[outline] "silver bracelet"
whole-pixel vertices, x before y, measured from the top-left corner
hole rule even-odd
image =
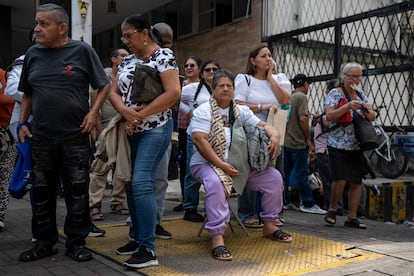
[[[262,105],[260,104],[258,104],[258,112],[261,112],[262,110]]]

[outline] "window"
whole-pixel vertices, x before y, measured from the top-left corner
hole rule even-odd
[[[193,0],[182,0],[178,1],[178,32],[177,36],[179,37],[193,33],[193,4]]]
[[[198,32],[201,32],[210,29],[214,26],[214,0],[198,0]]]
[[[238,19],[246,17],[246,11],[249,16],[251,13],[251,1],[247,0],[197,0],[198,24],[198,32],[204,31],[224,24],[230,23]]]
[[[233,0],[234,2],[234,19],[238,19],[241,18],[246,17],[246,12],[248,16],[249,15],[251,14],[251,1],[247,0]],[[249,7],[248,5],[249,3]]]

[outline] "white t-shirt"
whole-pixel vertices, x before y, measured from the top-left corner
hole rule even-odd
[[[280,105],[277,99],[272,90],[270,82],[266,80],[260,80],[250,75],[244,74],[237,74],[235,81],[235,94],[234,99],[245,102],[251,104],[274,104],[279,107]],[[280,73],[272,76],[278,84],[290,94],[291,92],[291,83],[284,73]],[[261,112],[255,112],[256,116],[260,118],[262,121],[266,121],[268,114],[268,110],[264,110]],[[250,83],[249,85],[247,81],[246,76]]]
[[[196,101],[194,101],[195,93],[196,93],[199,82],[194,82],[196,83],[191,83],[183,87],[182,90],[181,98],[180,103],[180,111],[184,111],[187,115],[190,111],[194,111],[195,108],[208,101],[211,95],[205,85],[202,86],[200,91],[198,95],[197,96]],[[185,104],[186,101],[188,101],[188,104]]]
[[[209,102],[206,102],[198,107],[194,112],[191,122],[188,128],[188,133],[199,132],[206,133],[210,133],[211,127],[211,110]],[[261,121],[247,106],[241,105],[236,105],[239,109],[240,113],[240,118],[242,125],[256,125]],[[194,153],[190,161],[190,165],[203,164],[208,162],[198,151],[194,145]],[[228,152],[230,147],[231,138],[231,134],[229,125],[225,123],[226,143],[226,147],[224,159],[227,160],[228,156]],[[220,108],[220,112],[225,122],[229,122],[228,121],[229,108],[223,109]]]

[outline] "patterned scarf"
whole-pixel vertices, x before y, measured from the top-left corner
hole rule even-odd
[[[224,160],[225,151],[226,147],[226,137],[224,127],[224,123],[221,115],[219,109],[219,107],[216,101],[212,96],[209,101],[211,109],[212,121],[211,130],[208,136],[208,140],[212,147],[215,152],[221,160]],[[223,184],[225,191],[226,195],[230,195],[232,191],[232,187],[233,181],[230,175],[226,173],[220,168],[212,164],[211,165],[215,171]],[[230,122],[232,121],[231,118],[239,119],[239,111],[235,104],[232,101],[230,105],[229,116]],[[232,122],[231,125],[232,128]]]

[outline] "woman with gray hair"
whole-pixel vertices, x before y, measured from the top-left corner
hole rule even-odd
[[[352,62],[345,65],[342,70],[341,77],[342,86],[331,90],[325,100],[325,105],[326,117],[329,122],[331,130],[328,133],[327,143],[328,147],[332,181],[333,181],[331,195],[330,205],[325,220],[328,225],[333,226],[336,222],[336,213],[339,201],[342,196],[345,185],[349,182],[348,207],[348,217],[343,226],[361,229],[367,229],[366,225],[359,222],[357,218],[357,209],[360,201],[361,193],[361,184],[363,176],[364,160],[363,153],[356,138],[352,118],[355,112],[360,114],[370,121],[374,120],[376,115],[368,101],[366,94],[360,87],[363,68],[360,64]]]

